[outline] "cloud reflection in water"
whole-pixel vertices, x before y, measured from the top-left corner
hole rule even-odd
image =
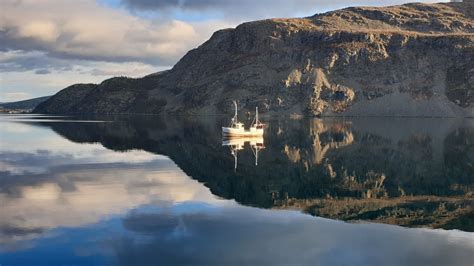
[[[169,158],[143,151],[115,152],[93,143],[77,144],[61,138],[49,129],[22,124],[21,130],[2,131],[0,175],[0,199],[2,210],[0,218],[0,263],[25,264],[101,264],[105,262],[124,265],[169,264],[190,264],[217,265],[237,263],[247,264],[302,265],[472,265],[474,234],[465,232],[423,229],[407,229],[396,226],[377,224],[351,224],[310,216],[296,211],[266,210],[238,205],[235,201],[219,199],[211,193],[207,187],[189,177]]]

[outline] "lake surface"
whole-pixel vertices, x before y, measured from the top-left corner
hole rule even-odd
[[[474,265],[474,120],[452,119],[419,119],[371,118],[270,120],[264,137],[238,141],[222,139],[220,127],[228,122],[225,118],[165,118],[148,116],[58,117],[29,115],[2,115],[0,119],[0,265],[240,265]]]

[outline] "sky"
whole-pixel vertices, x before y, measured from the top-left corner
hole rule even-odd
[[[53,94],[66,87],[75,83],[97,83],[114,76],[138,77],[171,68],[187,51],[198,46],[212,35],[218,29],[234,27],[246,21],[278,17],[302,17],[350,6],[379,6],[400,4],[413,1],[394,0],[240,0],[69,0],[0,0],[0,102],[14,101]]]

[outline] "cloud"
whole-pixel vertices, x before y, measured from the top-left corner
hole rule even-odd
[[[138,62],[117,62],[95,61],[72,59],[57,58],[49,56],[45,52],[35,51],[30,52],[20,51],[7,51],[9,52],[0,53],[0,70],[5,73],[12,72],[25,72],[34,70],[36,74],[49,74],[53,72],[63,72],[74,71],[83,74],[88,74],[104,76],[119,75],[134,77],[143,76],[162,69],[153,66],[149,64]]]
[[[39,69],[35,71],[35,74],[39,74],[42,75],[51,73],[51,71],[47,69]]]
[[[43,70],[52,71],[68,71],[72,70],[72,65],[74,65],[78,62],[72,62],[68,60],[58,58],[50,57],[44,52],[36,51],[31,51],[12,50],[0,53],[0,70],[5,73],[8,72],[22,72],[32,70],[40,70],[40,74],[48,74]]]
[[[173,64],[188,50],[196,46],[209,37],[215,27],[213,22],[209,24],[209,28],[174,19],[160,20],[149,20],[131,15],[121,10],[104,7],[90,0],[71,2],[52,0],[35,1],[31,0],[17,1],[8,0],[1,5],[4,10],[2,21],[0,25],[0,41],[4,50],[40,51],[57,58],[94,60],[95,61],[114,61],[118,62],[129,61],[147,62],[155,65],[168,66]]]
[[[47,42],[51,42],[56,40],[59,36],[59,29],[55,24],[50,21],[32,21],[18,28],[17,31],[18,36],[26,38],[35,38],[40,41]]]
[[[155,9],[174,8],[179,7],[183,5],[180,0],[160,0],[156,1],[152,0],[122,0],[122,3],[127,6],[131,8],[144,9]],[[183,3],[186,4],[187,2]],[[205,2],[207,1],[202,1]]]
[[[190,0],[121,0],[122,4],[129,9],[137,11],[148,11],[152,10],[165,13],[171,10],[179,10],[184,12],[199,13],[212,11],[217,12],[227,19],[236,20],[240,22],[251,19],[261,19],[271,17],[309,16],[318,13],[349,6],[372,5],[372,6],[391,5],[406,3],[411,1],[397,0],[382,1],[378,0],[359,0],[355,1],[343,0],[335,0],[331,1],[323,0],[295,0],[291,1],[283,0],[262,0],[258,1],[250,0],[242,0],[238,1],[230,0],[204,0],[200,1]],[[434,2],[436,1],[422,0],[419,2]]]

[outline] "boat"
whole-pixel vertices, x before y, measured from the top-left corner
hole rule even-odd
[[[248,137],[263,136],[264,132],[264,128],[265,124],[261,123],[258,118],[258,107],[256,107],[256,112],[255,117],[251,124],[250,129],[246,130],[243,123],[242,123],[237,120],[237,115],[238,111],[237,102],[233,101],[235,108],[235,112],[234,116],[231,120],[229,127],[222,127],[222,132],[225,137],[233,137],[237,138],[242,137]]]

